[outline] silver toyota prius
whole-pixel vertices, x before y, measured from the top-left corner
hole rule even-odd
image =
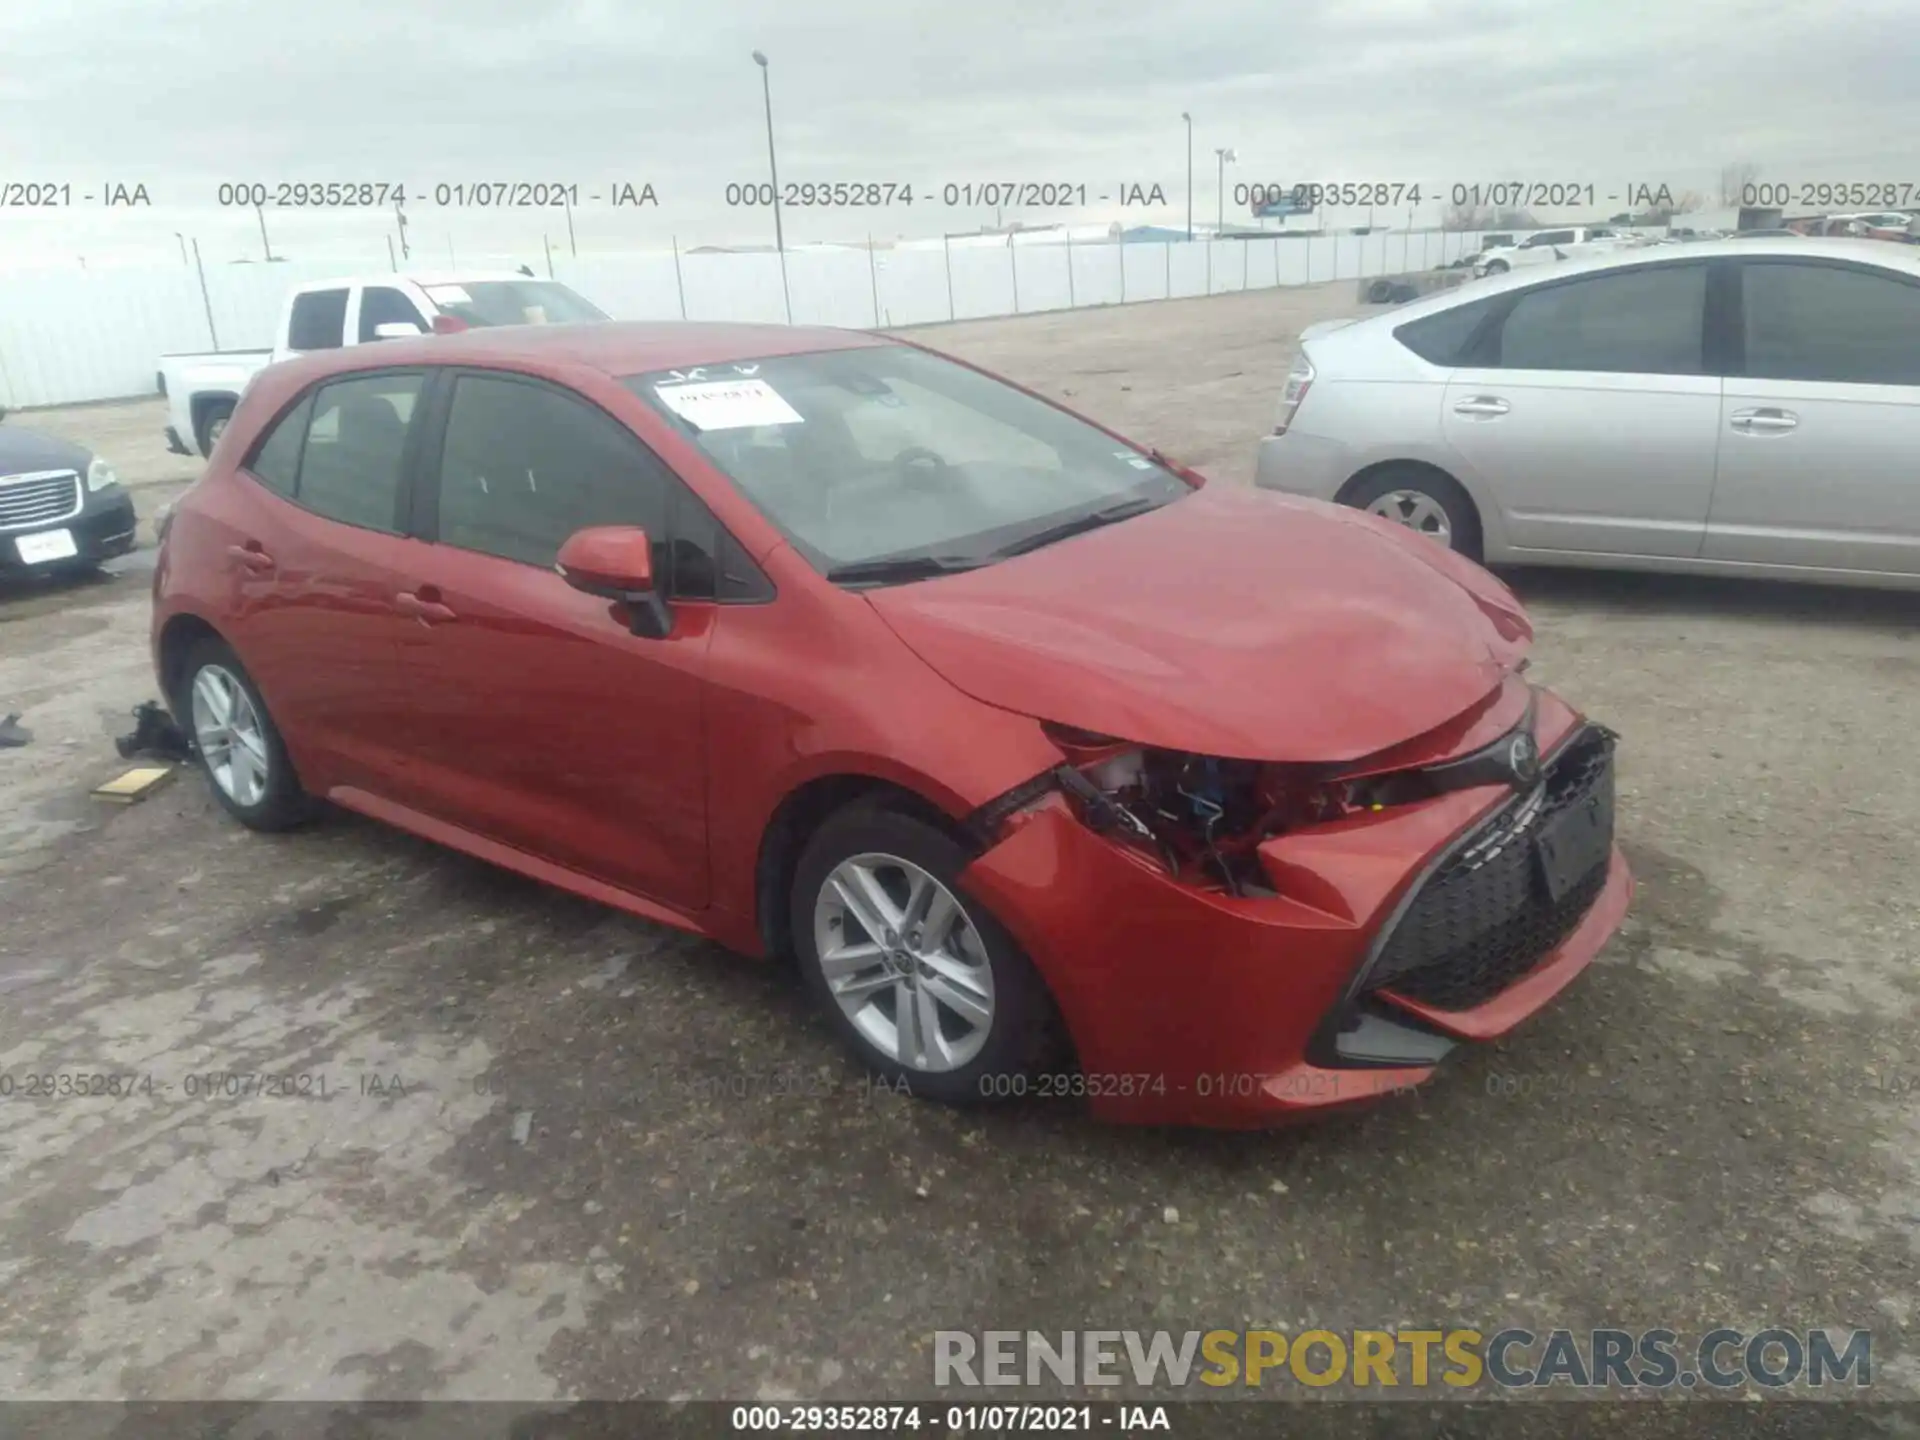
[[[1487,564],[1547,564],[1682,571],[1920,588],[1920,250],[1888,241],[1793,238],[1652,247],[1472,282],[1368,318],[1309,327],[1257,465],[1258,485],[1339,502],[1390,517]]]

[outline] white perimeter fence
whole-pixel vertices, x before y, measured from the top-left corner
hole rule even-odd
[[[1161,243],[1116,242],[984,244],[975,236],[946,245],[789,250],[785,258],[793,323],[859,328],[904,326],[1365,278],[1440,266],[1479,249],[1478,233],[1429,230]],[[389,270],[385,258],[360,267],[339,260],[220,266],[158,265],[143,268],[0,273],[0,406],[24,408],[153,394],[162,353],[269,347],[287,289],[297,282]],[[772,252],[553,256],[551,272],[619,320],[678,319],[781,323],[785,318],[780,257]],[[515,269],[521,257],[463,257],[461,269]]]

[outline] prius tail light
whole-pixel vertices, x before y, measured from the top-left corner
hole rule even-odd
[[[1287,378],[1273,434],[1281,435],[1286,433],[1316,376],[1315,368],[1303,352],[1295,360]]]

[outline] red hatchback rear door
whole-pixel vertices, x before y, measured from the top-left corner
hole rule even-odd
[[[402,787],[407,756],[396,742],[408,696],[400,674],[399,642],[407,622],[394,606],[411,553],[426,547],[402,536],[408,440],[425,372],[414,370],[352,375],[320,385],[275,424],[243,465],[235,483],[214,492],[202,514],[219,532],[211,551],[230,576],[221,626],[268,703],[306,784],[320,794],[343,784],[390,795]]]

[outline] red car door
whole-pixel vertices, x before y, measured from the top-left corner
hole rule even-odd
[[[323,385],[279,421],[207,512],[221,534],[230,590],[222,627],[269,704],[308,786],[321,793],[344,784],[391,795],[401,784],[407,756],[397,741],[404,704],[399,643],[407,623],[394,605],[413,552],[428,548],[402,536],[404,446],[424,376],[417,371],[358,376]]]
[[[467,372],[449,378],[442,443],[428,449],[421,477],[438,495],[428,526],[437,539],[412,556],[408,587],[415,612],[400,646],[409,677],[409,729],[420,808],[441,820],[677,908],[700,909],[708,899],[702,676],[716,605],[679,603],[671,635],[653,640],[631,634],[620,607],[574,590],[552,569],[558,548],[573,531],[590,525],[639,524],[655,541],[657,572],[664,577],[678,480],[625,426],[572,392],[531,378]]]

